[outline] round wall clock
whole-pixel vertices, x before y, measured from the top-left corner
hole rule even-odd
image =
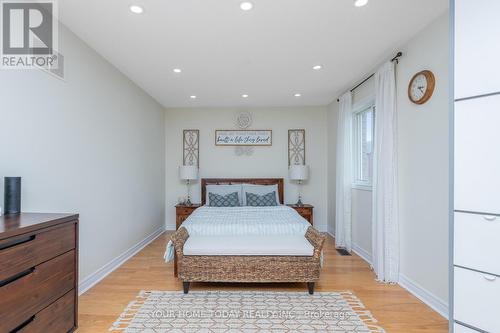
[[[435,78],[433,73],[429,70],[425,70],[415,74],[410,81],[408,88],[408,96],[411,101],[416,104],[422,104],[428,101],[431,97],[433,93],[435,86]]]

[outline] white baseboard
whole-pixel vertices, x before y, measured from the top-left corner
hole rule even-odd
[[[175,231],[176,229],[176,225],[174,224],[166,224],[165,229],[167,231]]]
[[[352,245],[352,251],[362,258],[364,260],[371,266],[372,264],[372,256],[369,252],[362,248],[358,245],[354,243]]]
[[[403,274],[400,274],[399,279],[399,285],[411,293],[442,316],[448,320],[449,310],[448,304],[431,293]]]
[[[423,302],[428,306],[445,318],[448,319],[449,310],[448,309],[448,304],[437,297],[403,274],[400,273],[399,280],[399,285],[408,291]],[[352,250],[369,264],[372,265],[372,255],[367,251],[363,249],[356,244],[352,244]]]
[[[95,272],[90,275],[79,283],[79,295],[81,295],[91,288],[119,267],[126,261],[132,257],[157,238],[165,231],[165,227],[162,226],[149,235],[141,241],[117,257],[112,260]]]

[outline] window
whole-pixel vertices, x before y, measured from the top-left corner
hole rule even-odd
[[[354,187],[365,188],[371,188],[372,182],[373,158],[374,128],[375,106],[364,108],[353,114],[353,148],[354,164],[353,183]]]

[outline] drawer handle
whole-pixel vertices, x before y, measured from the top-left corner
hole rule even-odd
[[[495,221],[497,217],[495,216],[487,215],[483,215],[483,218],[488,221]]]
[[[36,237],[36,235],[32,235],[32,236],[25,237],[16,239],[16,240],[2,244],[0,244],[0,250],[3,250],[16,246],[33,241]]]
[[[25,327],[35,320],[35,315],[34,315],[24,322],[17,327],[13,329],[10,333],[15,333],[20,331]]]
[[[17,274],[2,281],[0,281],[0,287],[3,287],[9,284],[26,276],[32,274],[35,270],[35,268],[33,267],[29,269],[28,269]]]
[[[496,277],[491,275],[484,274],[483,276],[485,280],[486,279],[488,281],[495,281],[496,279]]]

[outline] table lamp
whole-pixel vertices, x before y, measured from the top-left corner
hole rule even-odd
[[[190,188],[190,182],[193,180],[197,180],[198,178],[198,168],[197,166],[189,165],[184,165],[179,167],[179,178],[186,181],[187,189],[187,200],[186,205],[191,205]]]
[[[308,179],[309,177],[309,167],[306,165],[293,165],[289,167],[289,176],[290,180],[297,181],[299,186],[298,189],[298,202],[295,204],[298,206],[303,206],[303,204],[301,198],[301,188],[302,182]]]

